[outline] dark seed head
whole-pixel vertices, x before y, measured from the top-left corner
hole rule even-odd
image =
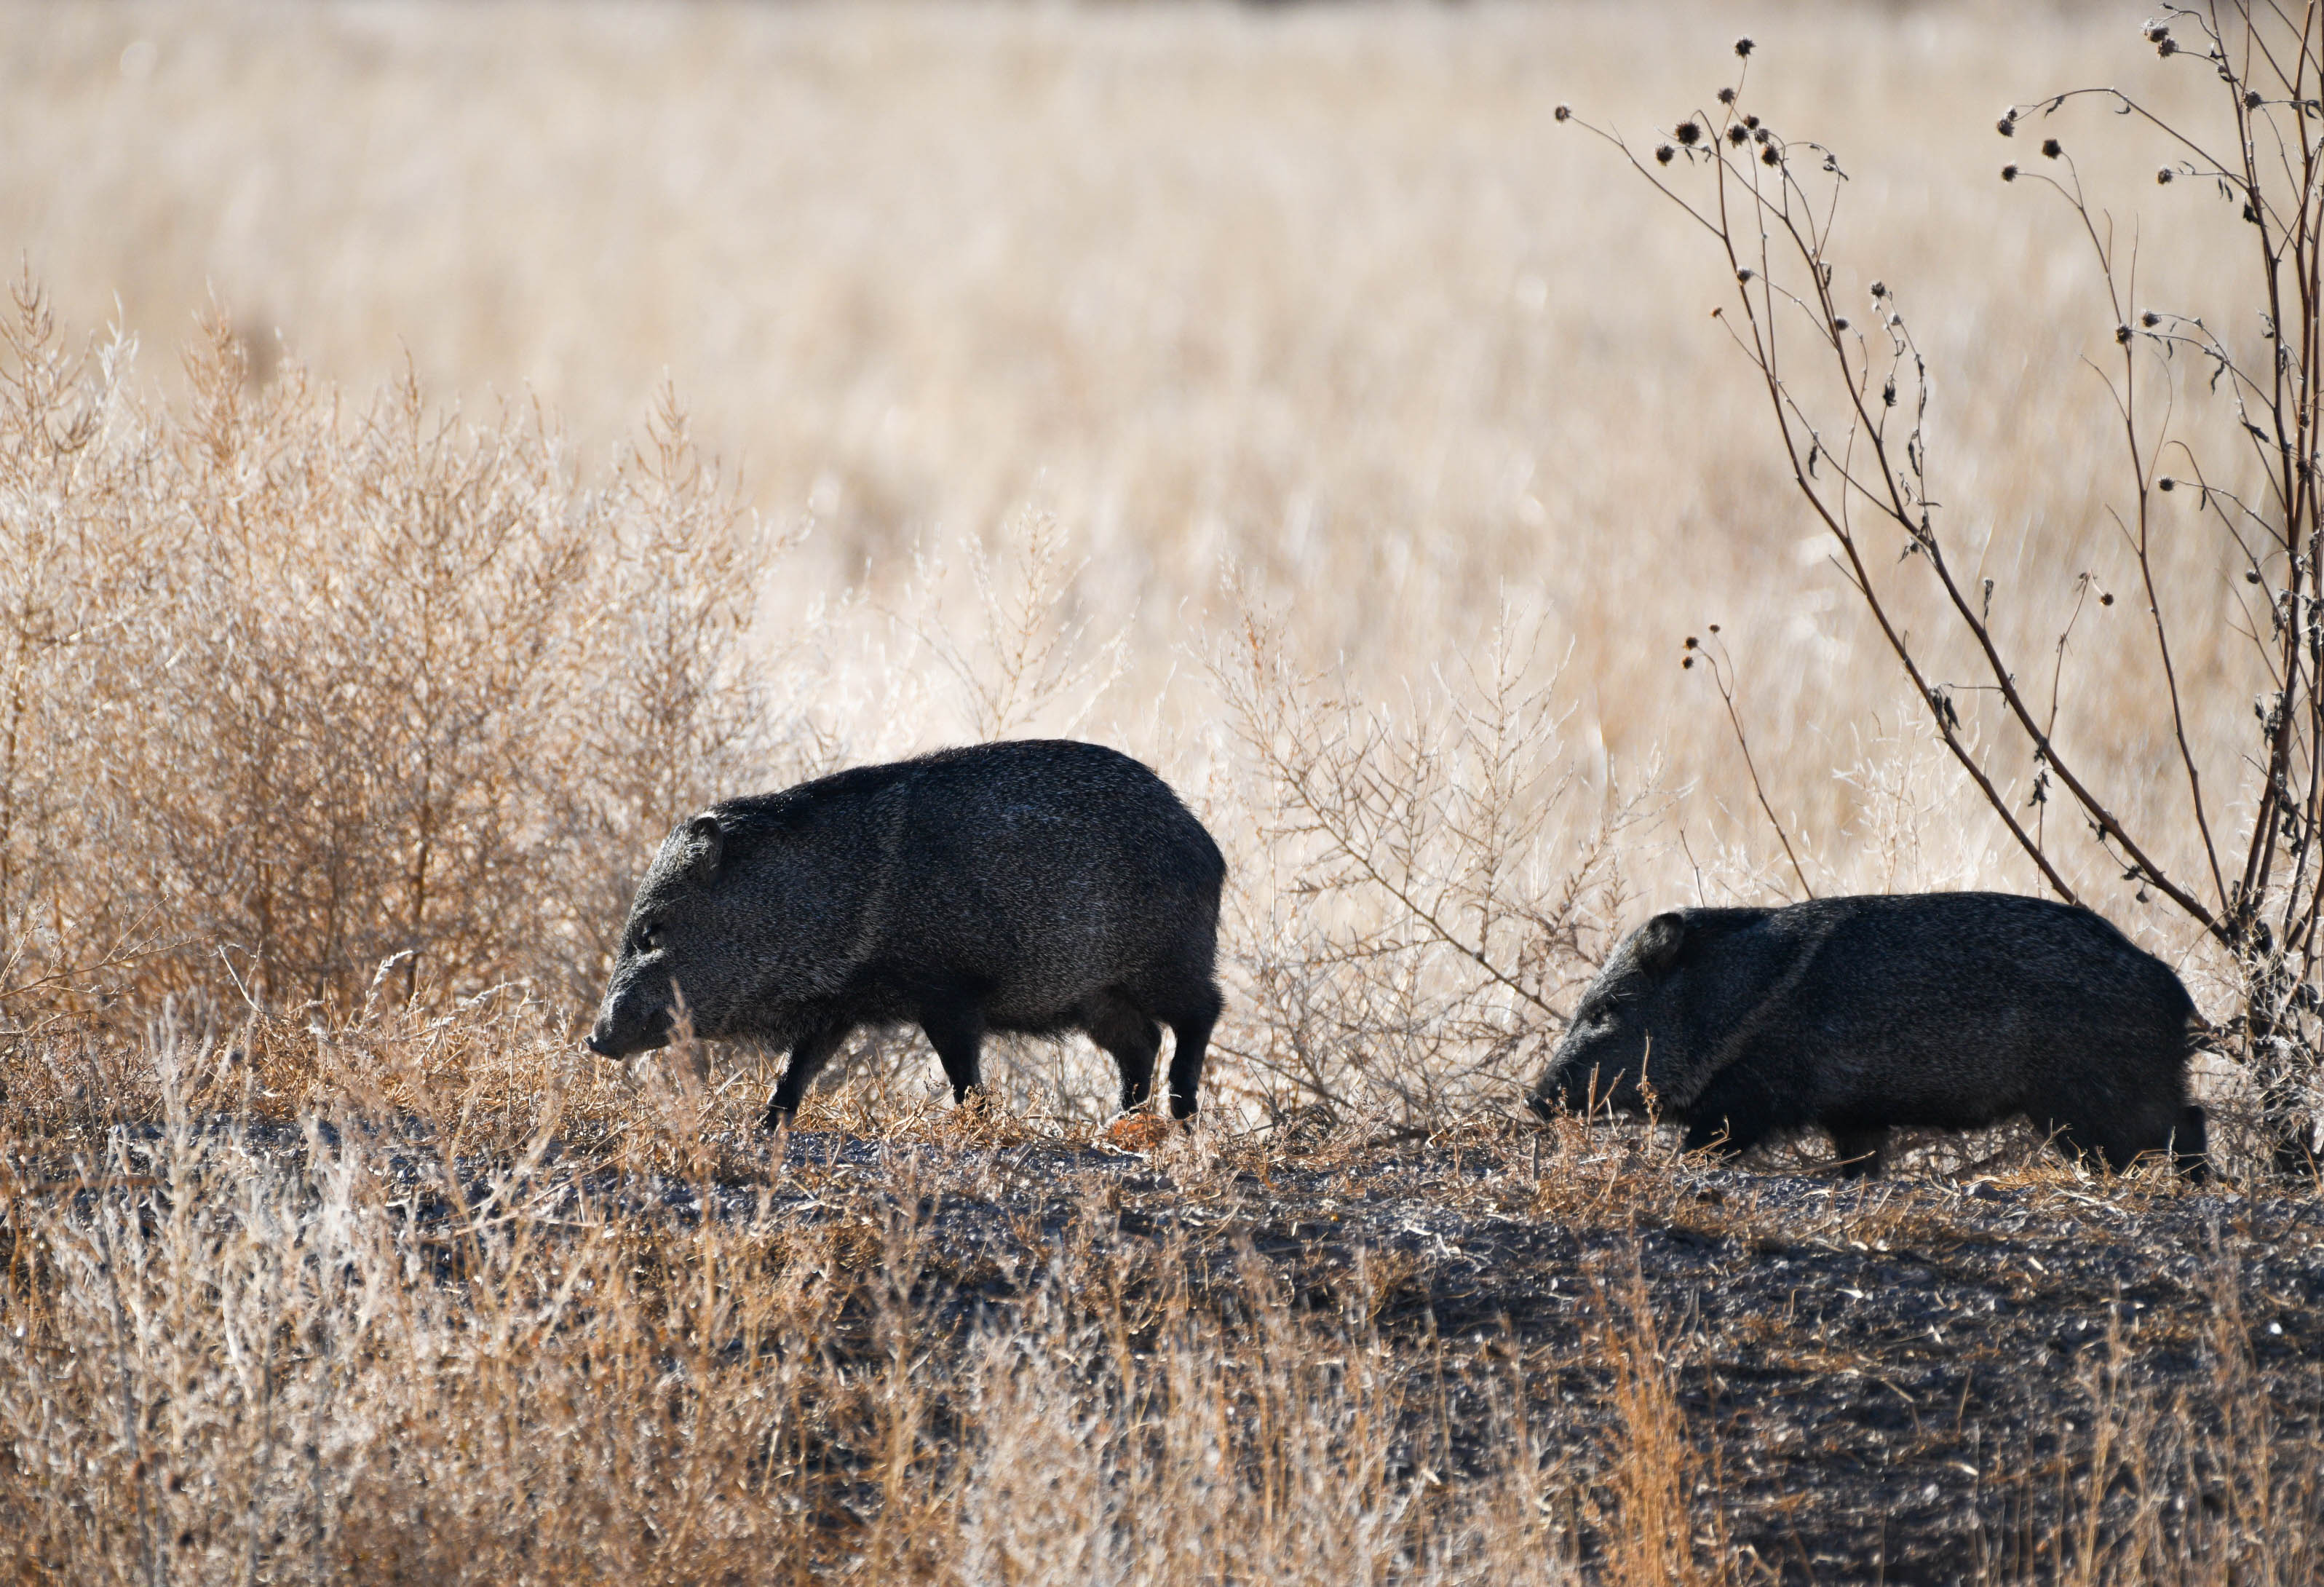
[[[2167,493],[2174,490],[2177,483],[2172,476],[2161,476],[2157,482],[2157,487],[2160,491]]]
[[[1667,165],[1674,160],[1676,151],[1672,145],[1665,143],[1657,147],[1654,156],[1659,164]]]
[[[2100,595],[2100,603],[2102,606],[2110,606],[2114,602],[2115,598],[2111,593],[2102,592]]]
[[[2256,568],[2246,570],[2244,577],[2246,583],[2252,585],[2258,585],[2261,581],[2262,576]]]
[[[2158,21],[2149,23],[2144,30],[2144,34],[2150,42],[2159,43],[2170,36],[2168,25]]]
[[[1833,323],[1834,328],[1839,331],[1846,331],[1850,328],[1850,321],[1846,316],[1835,317]]]
[[[1570,119],[1572,115],[1571,106],[1561,103],[1554,107],[1554,118],[1556,122],[1563,123]]]
[[[1691,655],[1683,658],[1682,664],[1683,669],[1691,669],[1695,659]]]
[[[2014,181],[2018,174],[2018,168],[2015,163],[2006,165],[2001,169],[2000,175],[2002,180],[2006,181]]]
[[[2255,110],[2260,107],[2263,103],[2262,96],[2255,90],[2246,90],[2243,99],[2244,106],[2248,110]]]
[[[2178,52],[2179,47],[2175,41],[2166,36],[2157,42],[2158,55],[2166,58]]]
[[[1755,42],[1748,35],[1738,39],[1734,45],[1735,53],[1739,57],[1748,58],[1756,47]]]
[[[1714,623],[1708,625],[1708,631],[1714,635],[1720,632],[1720,624]]]
[[[1675,130],[1676,140],[1681,145],[1692,146],[1699,141],[1702,131],[1697,123],[1691,119],[1680,124]]]
[[[1771,143],[1763,149],[1761,159],[1762,162],[1770,167],[1778,166],[1782,161],[1778,149]]]
[[[2134,333],[2128,325],[2118,325],[2114,337],[2119,346],[2126,344],[2131,339]]]
[[[1883,281],[1877,280],[1870,284],[1868,291],[1871,296],[1877,300],[1886,296],[1888,290]]]
[[[2058,159],[2062,153],[2062,146],[2057,138],[2050,138],[2043,142],[2041,152],[2046,158]]]
[[[1744,121],[1746,126],[1757,130],[1760,125],[1760,119],[1755,115],[1747,115]]]
[[[2156,180],[2159,185],[2169,185],[2174,179],[2175,172],[2168,166],[2157,169]]]
[[[2152,329],[2160,324],[2161,317],[2153,310],[2144,311],[2141,317],[2141,323],[2143,327]]]
[[[1720,89],[1717,97],[1719,102],[1725,106],[1733,104],[1737,97],[1737,92],[1731,86]]]
[[[1683,640],[1683,649],[1690,651],[1698,648],[1700,641],[1694,636],[1690,635]]]
[[[1732,144],[1739,146],[1746,141],[1748,135],[1748,131],[1742,124],[1738,123],[1729,126],[1727,133],[1728,141]]]
[[[2006,108],[1997,124],[1997,131],[2004,137],[2014,137],[2018,114],[2017,108],[2013,106]]]

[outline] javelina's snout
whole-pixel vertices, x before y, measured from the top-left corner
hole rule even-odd
[[[591,1051],[606,1057],[620,1058],[668,1045],[671,1021],[668,1008],[656,1008],[650,1010],[632,1010],[618,1006],[603,1010],[585,1043]]]
[[[1545,1121],[1563,1115],[1585,1116],[1609,1103],[1616,1085],[1601,1065],[1592,1062],[1577,1062],[1554,1056],[1525,1100],[1527,1110]]]

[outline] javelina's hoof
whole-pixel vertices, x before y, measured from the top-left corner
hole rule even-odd
[[[794,1111],[771,1102],[761,1117],[761,1127],[770,1133],[790,1128],[794,1118]]]

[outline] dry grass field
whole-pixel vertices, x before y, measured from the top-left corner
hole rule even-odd
[[[855,587],[892,604],[913,549],[999,539],[1028,507],[1056,515],[1093,639],[1127,633],[1132,670],[1086,722],[1148,749],[1213,714],[1183,655],[1233,624],[1219,581],[1236,567],[1263,600],[1297,603],[1294,658],[1387,693],[1472,658],[1505,602],[1563,673],[1576,754],[1702,789],[1682,823],[1700,843],[1757,840],[1720,817],[1735,788],[1721,722],[1672,666],[1683,634],[1723,622],[1771,761],[1836,875],[1870,884],[1892,863],[1839,836],[1880,801],[1831,774],[1896,761],[1894,685],[1833,582],[1801,573],[1823,555],[1771,463],[1753,395],[1708,309],[1720,300],[1713,258],[1624,171],[1551,116],[1565,99],[1641,134],[1706,99],[1726,75],[1726,8],[1604,6],[1246,12],[1219,6],[1058,11],[496,6],[473,14],[392,5],[352,10],[39,8],[9,17],[0,225],[78,333],[119,323],[145,346],[139,379],[167,386],[198,316],[222,305],[263,374],[292,358],[360,398],[409,366],[429,398],[482,416],[536,401],[597,466],[630,444],[666,380],[771,526],[816,531],[770,583],[770,631]],[[2171,103],[2200,90],[2139,50],[2128,11],[1783,6],[1757,20],[1769,115],[1848,153],[1852,261],[1921,310],[1944,395],[1942,456],[2040,632],[2073,572],[2116,575],[2094,495],[2108,431],[2078,355],[2110,332],[2055,209],[1995,181],[1994,111],[2056,84],[2151,78]],[[973,732],[964,703],[938,688],[849,739],[864,754]],[[2163,209],[2145,219],[2157,298],[2187,299],[2204,275]],[[1896,881],[2016,880],[1950,842]],[[2147,152],[2128,150],[2100,174],[2144,179]]]
[[[2301,1582],[2324,1550],[2324,1248],[2311,1193],[2255,1178],[2249,1088],[2226,1062],[2209,1076],[2227,1186],[2095,1182],[2019,1138],[1925,1145],[1895,1186],[1835,1188],[1816,1139],[1735,1169],[1681,1161],[1652,1131],[1519,1130],[1511,1106],[1612,937],[1654,907],[2041,881],[1947,756],[1773,450],[1764,394],[1711,312],[1735,288],[1706,240],[1558,106],[1651,145],[1731,79],[1746,28],[1758,114],[1841,157],[1840,294],[1893,287],[1930,362],[1932,483],[2000,641],[2053,691],[2077,761],[2173,866],[2198,853],[2123,535],[2118,429],[2090,364],[2116,338],[2070,215],[1998,171],[2002,107],[2104,81],[2204,126],[2204,78],[2160,60],[2117,5],[817,6],[597,4],[0,8],[0,237],[22,261],[0,410],[0,1576],[32,1581],[1846,1582]],[[1109,1134],[1107,1068],[1076,1041],[996,1054],[991,1113],[954,1118],[917,1034],[862,1037],[786,1142],[755,1136],[766,1055],[613,1066],[576,1043],[637,872],[667,826],[710,798],[950,743],[1052,733],[1106,740],[1150,761],[1213,826],[1230,859],[1221,1028],[1198,1133],[1161,1141]],[[2156,185],[2152,139],[2079,106],[2051,122],[2139,258],[2139,294],[2262,346],[2208,188]],[[2190,514],[2153,554],[2206,786],[2234,790],[2264,678],[2236,636],[2239,567]],[[2060,871],[2226,1020],[2234,965],[2054,812]],[[1933,605],[1902,584],[1899,607],[1974,734],[2004,735]],[[2198,441],[2227,433],[2193,359],[2164,377]],[[1709,670],[1679,664],[1711,624],[1749,762]],[[2019,808],[2036,768],[1997,751]]]

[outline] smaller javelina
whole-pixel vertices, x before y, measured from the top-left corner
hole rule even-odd
[[[1208,1039],[1222,1004],[1213,971],[1224,860],[1205,829],[1152,770],[1117,752],[1073,741],[1018,741],[948,751],[902,762],[852,770],[771,794],[724,801],[671,832],[636,893],[589,1047],[617,1057],[666,1044],[681,1007],[697,1034],[788,1047],[789,1056],[765,1117],[770,1129],[788,1119],[817,1071],[858,1026],[918,1023],[935,1047],[958,1102],[977,1089],[985,1033],[1084,1031],[1118,1062],[1125,1110],[1148,1098],[1164,1023],[1176,1037],[1168,1082],[1175,1116],[1193,1115]]]
[[[1688,909],[1657,915],[1624,938],[1586,992],[1527,1104],[1546,1118],[1554,1102],[1576,1112],[1596,1102],[1632,1114],[1645,1111],[1648,1085],[1664,1117],[1685,1124],[1685,1147],[1740,1151],[1770,1136],[1812,1125],[1829,1130],[1851,1176],[1876,1173],[1891,1127],[1981,1128],[2023,1114],[2070,1154],[2093,1153],[2118,1172],[2144,1154],[2169,1152],[2182,1173],[2203,1173],[2204,1112],[2186,1100],[2192,1002],[2175,973],[2088,909],[2028,897],[1966,892],[1827,899],[1784,908]]]

